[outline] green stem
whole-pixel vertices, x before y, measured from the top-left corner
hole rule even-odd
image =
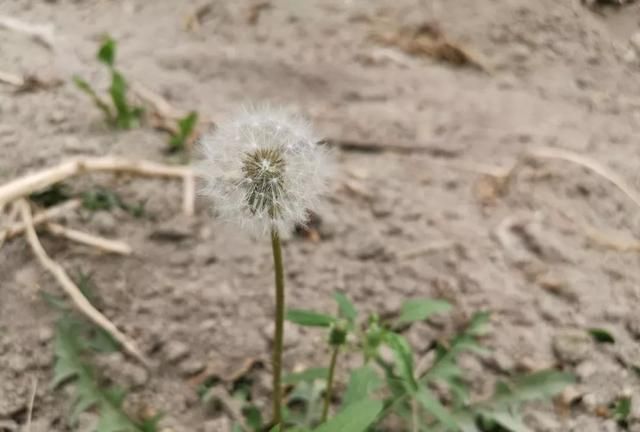
[[[332,396],[332,391],[335,371],[340,345],[335,345],[331,357],[327,380],[327,385],[325,393],[324,403],[321,422],[323,423],[327,420],[329,411],[330,404]]]
[[[273,353],[272,361],[273,375],[273,425],[280,425],[282,422],[282,410],[281,406],[282,396],[282,386],[281,382],[284,322],[284,307],[285,299],[283,262],[282,257],[281,244],[278,232],[274,229],[271,234],[273,255],[275,272],[275,301],[276,305],[275,312],[275,327]]]

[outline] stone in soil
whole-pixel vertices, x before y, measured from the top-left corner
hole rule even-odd
[[[554,353],[559,361],[563,363],[576,364],[584,360],[588,357],[594,346],[591,337],[586,331],[579,329],[563,329],[556,332],[553,337],[552,344]]]
[[[167,361],[171,363],[176,363],[186,358],[190,354],[190,349],[188,345],[180,341],[174,340],[170,341],[165,345],[164,350]]]

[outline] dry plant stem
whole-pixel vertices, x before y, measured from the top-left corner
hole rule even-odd
[[[2,71],[0,71],[0,82],[17,87],[22,87],[24,84],[24,79],[21,77],[17,75],[10,73]]]
[[[104,238],[65,227],[61,225],[53,223],[47,223],[46,227],[52,234],[63,237],[73,241],[97,248],[104,251],[124,255],[130,255],[132,251],[131,247],[127,244],[121,241],[116,240],[104,239]]]
[[[57,166],[24,176],[8,183],[0,187],[0,207],[4,204],[25,196],[71,177],[88,172],[108,172],[133,174],[143,176],[151,176],[175,178],[181,178],[185,183],[185,190],[190,189],[182,199],[193,200],[195,196],[193,178],[193,171],[187,167],[176,167],[143,160],[131,160],[114,157],[102,157],[100,158],[83,158],[65,162]],[[193,210],[193,202],[184,202],[183,209],[188,216],[193,215],[187,212]]]
[[[32,417],[38,385],[38,379],[34,377],[33,382],[32,389],[28,406],[27,418],[25,428],[25,432],[30,432],[31,430]]]
[[[61,266],[49,257],[40,242],[32,222],[32,216],[30,207],[26,200],[22,199],[17,203],[20,207],[22,218],[26,226],[26,233],[27,239],[34,253],[44,268],[52,274],[82,314],[113,337],[125,350],[130,355],[142,364],[148,367],[149,363],[131,340],[125,335],[87,300],[76,285]]]
[[[0,28],[4,28],[30,36],[51,50],[54,46],[54,29],[52,25],[47,25],[31,24],[20,20],[10,16],[0,16]]]
[[[640,194],[631,187],[624,179],[611,169],[593,159],[583,155],[562,149],[546,147],[542,147],[528,152],[528,155],[536,158],[559,159],[574,163],[582,166],[592,171],[601,176],[616,186],[624,193],[640,208]]]
[[[277,426],[282,423],[282,410],[281,406],[282,396],[282,386],[281,382],[282,368],[283,335],[284,331],[284,308],[285,298],[284,273],[280,238],[278,232],[274,229],[271,233],[272,247],[275,272],[275,301],[276,305],[275,312],[275,327],[272,365],[273,371],[273,424]]]
[[[18,206],[14,205],[13,205],[10,212],[8,216],[8,220],[9,224],[13,224],[15,220],[19,217],[19,210]],[[6,239],[10,237],[10,230],[6,229],[2,229],[1,231],[0,229],[0,248],[2,247]],[[2,212],[0,209],[0,216],[2,216]]]
[[[166,118],[177,120],[183,117],[186,113],[181,112],[176,109],[165,99],[161,96],[155,93],[138,82],[133,82],[131,85],[131,91],[146,103],[150,104],[159,115]]]
[[[337,363],[337,358],[339,353],[340,345],[335,345],[332,352],[328,374],[327,379],[327,384],[325,392],[324,402],[322,415],[321,422],[323,423],[327,420],[332,396],[333,385],[336,365]]]
[[[61,204],[44,210],[33,215],[33,225],[37,227],[37,226],[58,218],[80,207],[82,202],[78,199],[72,199]],[[0,237],[4,231],[8,239],[12,238],[23,233],[26,229],[24,222],[12,223],[8,228],[3,231],[0,231]]]

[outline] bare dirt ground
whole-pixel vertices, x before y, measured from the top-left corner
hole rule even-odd
[[[495,378],[516,371],[555,366],[577,373],[576,402],[569,411],[554,412],[549,406],[531,409],[526,420],[535,431],[616,431],[618,426],[602,410],[622,395],[634,395],[630,429],[640,431],[640,378],[632,368],[640,364],[640,247],[640,211],[631,199],[602,177],[568,161],[546,160],[520,166],[504,194],[476,169],[483,164],[508,168],[525,152],[542,147],[558,147],[583,154],[613,169],[636,189],[640,189],[640,35],[640,3],[594,12],[575,0],[345,1],[273,1],[250,23],[254,3],[213,1],[197,32],[185,29],[185,17],[199,4],[191,1],[59,1],[0,0],[0,14],[55,26],[55,44],[51,50],[21,34],[0,28],[0,71],[63,79],[59,87],[14,95],[12,86],[0,84],[0,182],[77,155],[117,155],[163,161],[167,136],[149,127],[114,133],[106,128],[92,103],[72,85],[71,76],[78,73],[104,89],[108,78],[93,56],[105,31],[119,42],[118,65],[127,76],[165,95],[175,106],[219,120],[243,102],[266,100],[298,109],[310,117],[320,132],[333,139],[422,147],[411,153],[336,150],[339,171],[323,213],[319,243],[293,236],[286,244],[290,306],[332,310],[331,292],[344,289],[363,310],[394,311],[405,298],[430,296],[450,299],[457,308],[453,316],[413,330],[407,335],[418,350],[426,348],[434,335],[448,332],[479,308],[492,311],[491,356],[464,359],[478,395],[486,394]],[[180,186],[170,181],[90,176],[71,184],[79,190],[95,183],[113,188],[130,202],[147,199],[147,217],[138,219],[124,212],[71,214],[68,225],[126,240],[136,250],[133,257],[110,256],[43,234],[44,248],[68,269],[91,272],[102,311],[136,340],[159,368],[150,374],[119,355],[106,360],[116,379],[134,387],[132,406],[150,406],[166,414],[162,426],[176,432],[224,430],[225,417],[204,408],[188,378],[206,364],[231,369],[251,357],[268,358],[272,292],[269,242],[256,241],[210,218],[203,200],[194,219],[180,217]],[[32,379],[39,379],[32,432],[65,431],[69,399],[46,386],[52,375],[52,325],[56,316],[37,293],[59,291],[56,282],[38,265],[24,240],[18,237],[0,248],[0,431],[24,422]],[[371,34],[387,34],[403,27],[436,22],[447,37],[471,51],[486,70],[455,66],[381,43]],[[322,335],[292,328],[286,354],[287,368],[326,361],[326,353],[312,350]],[[605,328],[617,339],[614,345],[595,344],[583,334],[591,327]],[[636,242],[627,251],[602,239]],[[429,245],[451,243],[428,252]]]

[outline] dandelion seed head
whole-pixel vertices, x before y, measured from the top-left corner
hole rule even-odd
[[[297,224],[305,224],[308,210],[315,210],[319,198],[326,190],[328,180],[332,172],[328,153],[305,120],[284,110],[267,107],[245,109],[229,122],[221,125],[214,131],[201,139],[199,145],[202,158],[198,171],[206,184],[202,193],[212,199],[215,212],[224,219],[238,224],[255,234],[265,234],[273,230],[284,232],[291,230]]]

